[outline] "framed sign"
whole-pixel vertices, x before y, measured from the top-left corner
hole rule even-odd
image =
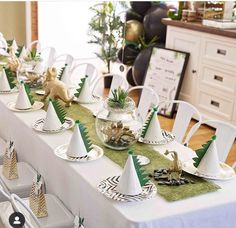
[[[163,48],[157,47],[153,47],[148,66],[146,70],[146,74],[143,81],[143,85],[151,87],[159,96],[160,100],[159,110],[159,114],[172,118],[175,110],[175,105],[173,104],[162,102],[163,101],[167,101],[174,100],[178,99],[179,94],[187,64],[189,57],[189,53]],[[142,93],[140,99],[141,99],[143,94]]]

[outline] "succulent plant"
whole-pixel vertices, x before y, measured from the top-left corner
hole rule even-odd
[[[110,107],[119,108],[124,108],[126,104],[128,96],[128,92],[120,87],[117,88],[119,89],[115,89],[112,91],[112,95],[113,97],[108,99],[108,104]]]

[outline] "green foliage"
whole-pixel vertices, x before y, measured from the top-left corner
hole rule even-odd
[[[114,91],[112,91],[112,93],[113,97],[108,99],[108,104],[110,107],[119,108],[123,108],[125,107],[128,95],[128,92],[123,89],[120,87],[117,88],[119,89],[114,89]]]
[[[37,184],[39,182],[41,178],[41,173],[40,175],[37,171]]]
[[[211,140],[207,141],[206,143],[202,145],[202,148],[198,149],[195,151],[197,156],[198,157],[194,157],[193,159],[194,161],[193,165],[197,168],[199,165],[202,159],[205,155],[212,142],[216,139],[216,135],[213,135]]]
[[[145,186],[146,184],[149,180],[148,175],[140,164],[139,159],[138,161],[137,155],[134,155],[132,150],[130,149],[129,148],[128,154],[131,154],[133,159],[134,164],[136,171],[137,174],[139,179],[140,183],[141,186]]]
[[[64,67],[62,67],[58,75],[58,78],[60,81],[66,68],[68,64],[65,64]]]
[[[16,85],[15,78],[12,71],[8,68],[4,68],[8,82],[11,89],[13,89]]]
[[[30,94],[31,92],[29,85],[25,84],[22,80],[21,85],[22,83],[24,87],[27,94],[29,100],[32,106],[34,104],[34,100],[32,95]]]
[[[156,114],[155,116],[153,115],[157,113],[158,107],[154,107],[148,117],[147,120],[146,120],[142,130],[141,137],[144,138],[150,125],[150,123],[153,117],[156,117]]]
[[[15,54],[17,58],[19,58],[23,48],[23,46],[18,46],[18,48],[16,54]]]
[[[85,82],[86,79],[87,81],[88,76],[86,75],[83,79],[82,77],[80,84],[79,82],[79,87],[76,91],[78,92],[74,94],[77,98],[79,97],[84,86]]]
[[[54,100],[50,99],[49,101],[51,101],[58,117],[61,123],[63,124],[65,121],[66,112],[63,107],[58,100]]]
[[[96,44],[100,46],[100,52],[95,54],[106,63],[108,72],[106,73],[110,73],[110,62],[117,60],[117,54],[122,44],[122,40],[123,34],[124,24],[121,20],[120,16],[116,14],[116,7],[118,3],[114,2],[105,2],[96,4],[90,8],[94,13],[94,15],[89,23],[89,34],[92,38],[88,43]],[[126,7],[124,4],[120,6]]]
[[[18,48],[15,54],[18,59],[22,50],[23,46],[18,46]],[[10,48],[12,46],[13,42],[13,40],[7,40],[7,44],[8,48],[7,51],[9,54]]]
[[[80,217],[79,218],[79,227],[85,226],[84,225],[84,218]]]
[[[86,127],[81,123],[80,122],[78,119],[76,122],[76,125],[77,123],[80,130],[81,135],[86,149],[88,153],[89,152],[92,150],[92,147],[93,149],[92,145],[91,141],[90,141]]]
[[[27,56],[27,60],[33,61],[31,60],[38,61],[42,58],[40,58],[41,53],[38,53],[36,48],[34,46],[29,52]]]

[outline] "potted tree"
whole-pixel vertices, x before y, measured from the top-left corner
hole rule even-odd
[[[90,8],[94,13],[94,15],[89,23],[89,35],[93,38],[88,42],[91,43],[96,44],[100,46],[100,51],[94,54],[102,60],[103,60],[106,65],[106,70],[105,74],[111,74],[111,62],[117,61],[117,54],[119,50],[122,45],[122,41],[124,24],[121,19],[121,18],[117,13],[117,2],[103,2],[96,4]],[[111,77],[107,77],[104,82],[105,88],[108,88],[111,81]]]

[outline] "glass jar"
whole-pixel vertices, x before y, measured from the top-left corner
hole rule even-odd
[[[109,97],[104,102],[104,106],[102,110],[97,113],[96,120],[96,131],[99,138],[105,146],[115,150],[123,150],[128,148],[135,143],[138,139],[141,133],[142,127],[142,119],[138,116],[134,101],[128,96],[124,108],[116,107],[111,107],[109,104]]]

